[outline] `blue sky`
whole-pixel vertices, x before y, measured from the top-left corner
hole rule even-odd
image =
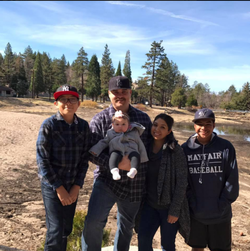
[[[147,58],[145,54],[149,52],[152,42],[163,40],[162,44],[169,59],[176,63],[181,73],[188,76],[190,87],[196,81],[209,85],[211,91],[217,92],[227,90],[233,83],[238,91],[242,88],[243,84],[250,80],[250,2],[232,1],[127,1],[53,1],[0,1],[0,53],[4,54],[4,49],[9,41],[15,53],[23,52],[29,44],[34,51],[47,52],[53,58],[61,58],[62,53],[71,64],[76,58],[77,53],[82,46],[87,53],[90,61],[92,54],[96,54],[100,64],[105,45],[108,44],[113,65],[116,69],[120,60],[123,69],[126,51],[130,49],[132,77],[134,81],[146,71],[140,67],[146,62]]]

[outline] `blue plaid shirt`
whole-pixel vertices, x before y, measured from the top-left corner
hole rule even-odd
[[[141,200],[142,196],[145,191],[145,185],[146,171],[147,163],[141,163],[137,174],[134,179],[129,178],[126,171],[120,170],[120,175],[122,176],[120,180],[113,180],[110,170],[109,165],[109,153],[107,147],[98,157],[90,156],[90,161],[98,165],[95,171],[95,176],[99,179],[106,183],[106,184],[114,193],[118,198],[123,199],[129,198],[131,202],[137,202]],[[112,117],[116,111],[111,104],[110,106],[94,116],[90,123],[90,128],[92,135],[91,146],[95,145],[99,140],[103,139],[106,135],[108,130],[112,128],[111,121]],[[145,113],[137,109],[130,105],[129,108],[128,113],[131,122],[137,122],[141,124],[146,128],[141,137],[142,140],[146,148],[150,140],[149,139],[151,135],[151,128],[152,124],[149,116]]]
[[[90,132],[88,123],[84,120],[74,115],[74,122],[70,125],[66,123],[59,112],[44,121],[40,128],[36,145],[38,149],[36,153],[38,169],[38,175],[41,181],[47,185],[53,187],[54,190],[62,185],[69,191],[73,184],[82,187],[88,167],[88,160],[90,145]]]

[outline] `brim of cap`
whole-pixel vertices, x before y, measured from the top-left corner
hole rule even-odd
[[[199,120],[210,119],[214,121],[216,120],[212,118],[202,118],[200,119],[193,119],[192,122],[194,122],[194,123]]]
[[[58,91],[60,92],[55,92],[53,96],[54,96],[55,100],[57,100],[59,96],[66,95],[72,95],[77,97],[78,98],[79,98],[79,94],[77,92],[71,91]]]

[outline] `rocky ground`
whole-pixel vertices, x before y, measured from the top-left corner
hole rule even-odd
[[[35,251],[42,241],[46,232],[45,221],[45,216],[37,173],[35,145],[39,128],[43,120],[49,116],[55,113],[56,109],[52,103],[36,100],[35,102],[30,99],[13,99],[0,99],[0,250],[16,250]],[[245,251],[250,250],[250,164],[250,142],[239,140],[236,138],[229,138],[236,148],[240,177],[240,195],[237,201],[233,205],[233,218],[232,222],[233,244],[233,251]],[[228,125],[233,124],[239,127],[250,129],[250,118],[249,114],[235,114],[223,112],[218,112],[216,122],[220,125],[224,124]],[[87,210],[88,201],[92,190],[94,165],[90,163],[86,178],[84,187],[80,193],[77,209]],[[193,117],[193,113],[168,107],[167,111],[175,120],[176,124],[184,124],[191,123]],[[106,228],[112,228],[111,233],[110,244],[112,244],[116,228],[116,207],[114,206],[110,214]],[[77,114],[88,121],[98,112],[102,109],[80,107]],[[174,127],[173,129],[177,139],[182,143],[190,136],[191,132],[181,131]],[[146,111],[152,119],[160,112],[164,112],[167,108],[155,107],[152,109],[148,107]],[[177,251],[189,250],[188,246],[185,245],[182,238],[178,234],[176,243]],[[158,231],[154,240],[154,248],[160,248],[160,236]],[[137,237],[135,233],[133,234],[132,245],[137,245]]]

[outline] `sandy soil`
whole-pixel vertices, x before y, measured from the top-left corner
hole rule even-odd
[[[37,176],[35,145],[39,128],[44,119],[55,113],[56,109],[52,104],[43,102],[20,99],[11,99],[11,103],[0,99],[0,250],[36,250],[44,238],[46,230],[45,223],[45,216],[40,189],[40,183]],[[249,164],[250,162],[250,143],[229,138],[235,146],[237,154],[240,177],[240,195],[237,201],[233,205],[233,218],[232,223],[233,251],[245,251],[250,250],[250,172]],[[237,126],[250,129],[250,116],[247,114],[231,114],[222,112],[216,114],[217,120],[217,124],[236,124]],[[77,208],[87,210],[88,201],[92,190],[94,165],[90,163],[84,187],[80,192],[79,200]],[[176,123],[191,123],[193,117],[193,113],[168,107],[167,112],[172,115]],[[110,214],[106,228],[112,228],[110,241],[112,246],[112,242],[116,229],[116,207],[114,206]],[[86,108],[80,107],[77,114],[88,121],[102,109]],[[190,132],[181,132],[174,128],[174,134],[181,144],[190,136]],[[176,243],[177,251],[181,251],[190,250],[178,234]],[[152,119],[159,113],[164,111],[166,108],[155,107],[154,109],[148,108],[146,111]],[[154,239],[154,248],[160,248],[159,230]],[[132,239],[132,245],[137,245],[137,237],[135,232]]]

